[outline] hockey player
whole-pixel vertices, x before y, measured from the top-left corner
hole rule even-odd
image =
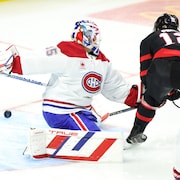
[[[154,31],[141,41],[140,48],[140,76],[142,83],[142,93],[141,102],[137,109],[135,120],[131,132],[127,138],[127,142],[131,144],[135,144],[144,142],[148,137],[143,133],[147,125],[151,122],[155,115],[157,109],[164,105],[167,99],[171,101],[178,99],[180,96],[180,79],[179,81],[180,73],[180,41],[179,22],[178,18],[174,15],[166,13],[159,17],[158,17],[154,24]],[[175,166],[173,170],[174,177],[176,180],[180,180],[180,158],[179,154],[180,150],[180,142],[177,148],[177,153]]]
[[[27,55],[19,55],[12,49],[14,56],[11,69],[11,73],[16,73],[24,75],[31,74],[39,74],[52,73],[46,89],[43,95],[43,115],[48,125],[52,128],[56,128],[76,130],[93,131],[100,131],[100,129],[96,122],[97,122],[97,118],[93,114],[91,104],[93,97],[100,93],[105,96],[109,100],[125,104],[132,107],[136,106],[138,94],[138,86],[127,83],[118,71],[113,68],[110,62],[103,53],[99,50],[100,42],[101,41],[99,28],[94,22],[87,20],[82,20],[75,23],[75,26],[72,35],[72,41],[63,41],[54,46],[51,46],[43,50],[41,54],[35,54],[31,53]]]
[[[173,15],[166,13],[159,17],[158,17],[154,24],[154,31],[141,41],[140,48],[140,76],[142,83],[142,93],[141,102],[137,109],[135,120],[131,132],[127,138],[127,142],[131,144],[141,143],[147,140],[147,136],[143,133],[147,125],[151,122],[155,115],[157,109],[165,104],[166,100],[170,100],[172,101],[178,99],[180,96],[180,79],[179,81],[180,73],[180,33],[178,29],[179,25],[179,21],[177,17]]]

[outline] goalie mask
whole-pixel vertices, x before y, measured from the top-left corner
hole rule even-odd
[[[78,43],[91,50],[92,53],[97,56],[99,53],[99,48],[101,39],[100,38],[100,34],[98,26],[93,22],[88,20],[83,20],[75,23],[75,27],[73,32],[72,35],[72,40]]]
[[[164,29],[171,29],[178,30],[179,25],[179,21],[177,17],[175,15],[164,13],[166,14],[161,15],[163,16],[158,17],[155,23],[154,24],[154,31],[156,31]]]

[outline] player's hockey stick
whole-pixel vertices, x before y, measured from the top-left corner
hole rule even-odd
[[[101,122],[102,122],[108,118],[108,117],[120,114],[126,112],[136,109],[137,108],[130,107],[129,108],[123,109],[109,113],[107,113],[101,117],[99,118],[101,118]]]

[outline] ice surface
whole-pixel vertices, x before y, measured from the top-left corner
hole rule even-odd
[[[147,127],[146,132],[148,138],[147,142],[142,145],[135,148],[124,151],[124,162],[119,164],[115,163],[107,163],[69,162],[62,160],[52,159],[34,160],[22,155],[27,142],[29,127],[47,127],[41,113],[41,96],[44,90],[44,87],[5,77],[0,74],[0,80],[1,84],[0,91],[0,152],[0,177],[22,179],[71,179],[103,179],[108,180],[112,179],[127,180],[168,180],[173,179],[172,174],[172,168],[174,164],[174,155],[175,139],[179,126],[179,110],[169,101],[165,106],[158,110],[155,118],[151,124]],[[5,48],[11,43],[16,44],[21,53],[29,52],[33,49],[56,43],[62,40],[69,40],[74,23],[76,20],[93,18],[99,26],[102,32],[102,44],[101,48],[122,74],[127,80],[135,83],[139,83],[138,70],[139,72],[139,44],[142,38],[151,32],[151,27],[144,25],[138,25],[115,21],[111,21],[90,17],[90,14],[109,9],[142,1],[132,0],[125,1],[121,0],[108,1],[98,0],[84,0],[52,1],[48,0],[32,1],[17,1],[0,2],[0,21],[1,25],[0,32],[0,48]],[[119,115],[113,116],[106,120],[102,125],[102,129],[113,131],[122,131],[125,137],[128,133],[133,123],[135,111],[131,111]],[[110,112],[120,109],[126,108],[126,106],[113,103],[100,96],[97,98],[104,108]],[[40,76],[27,76],[29,78],[47,83],[48,76],[38,75]],[[3,117],[3,111],[9,108],[12,112],[12,117],[7,119]]]

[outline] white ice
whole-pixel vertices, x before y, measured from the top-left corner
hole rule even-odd
[[[77,180],[84,179],[93,179],[97,180],[102,179],[108,180],[112,179],[127,180],[169,180],[173,179],[172,170],[174,163],[175,137],[179,128],[179,109],[174,106],[170,101],[165,106],[158,110],[156,116],[146,129],[148,140],[141,146],[125,151],[123,155],[124,159],[123,163],[103,163],[81,162],[69,162],[62,160],[53,159],[33,160],[23,156],[22,154],[27,142],[28,130],[31,127],[47,127],[41,114],[41,96],[45,87],[5,77],[0,75],[1,88],[0,86],[0,97],[0,178],[26,179],[58,179],[62,180],[69,179]],[[89,14],[141,1],[139,0],[115,0],[111,1],[97,0],[61,0],[57,1],[39,0],[23,1],[17,0],[15,1],[0,2],[0,49],[3,49],[12,43],[18,46],[20,53],[41,47],[44,47],[55,44],[62,40],[70,40],[70,35],[76,20],[87,19],[93,19],[100,27],[102,34],[102,42],[101,49],[113,63],[127,80],[135,83],[139,83],[139,79],[138,75],[139,69],[139,44],[142,38],[151,32],[152,28],[147,26],[124,23],[99,19],[94,19],[88,16]],[[111,117],[102,124],[102,128],[113,130],[122,130],[126,136],[133,125],[135,111],[132,111]],[[96,100],[109,112],[125,108],[125,105],[113,103],[100,96]],[[39,75],[26,77],[46,83],[49,75]],[[5,109],[11,109],[12,113],[12,117],[7,119],[2,116]],[[130,77],[126,77],[128,73],[134,75]]]

